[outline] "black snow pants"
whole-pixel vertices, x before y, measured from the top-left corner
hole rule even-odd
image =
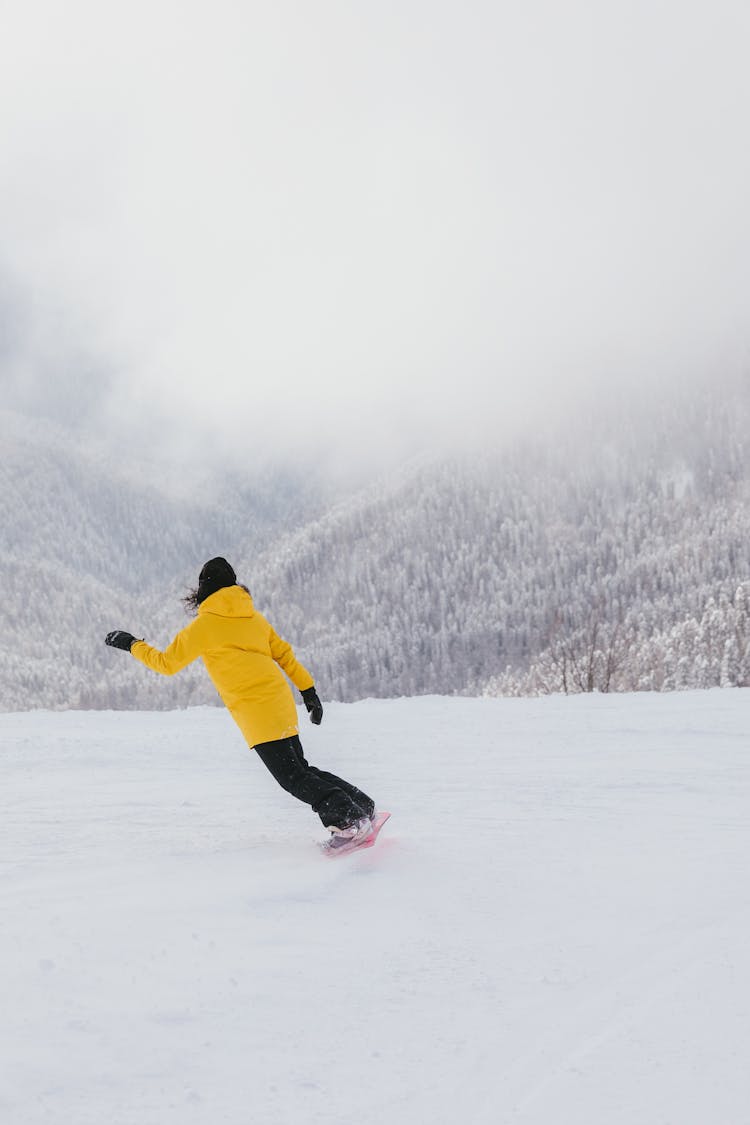
[[[358,819],[371,816],[374,810],[374,803],[372,799],[352,784],[332,774],[310,766],[304,756],[299,735],[258,744],[254,748],[265,765],[280,785],[293,796],[309,805],[319,816],[324,826],[343,828],[348,826]]]

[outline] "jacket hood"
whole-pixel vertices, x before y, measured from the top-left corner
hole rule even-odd
[[[251,618],[255,612],[254,606],[251,596],[244,589],[237,585],[233,585],[221,589],[210,595],[198,606],[198,615],[211,614],[228,618]]]

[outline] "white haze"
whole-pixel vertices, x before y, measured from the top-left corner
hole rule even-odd
[[[538,3],[330,2],[109,4],[0,3],[0,133],[4,167],[0,185],[0,373],[7,402],[36,403],[144,444],[183,442],[213,456],[242,448],[287,459],[327,450],[335,460],[378,449],[383,456],[450,441],[471,442],[533,426],[585,399],[744,367],[750,334],[750,151],[744,141],[750,92],[747,52],[750,12],[745,3]]]

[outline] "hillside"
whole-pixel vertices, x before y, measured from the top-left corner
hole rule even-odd
[[[179,600],[208,556],[231,549],[241,535],[266,539],[284,530],[310,502],[304,486],[281,476],[244,480],[207,480],[192,500],[178,475],[156,461],[150,466],[128,458],[126,449],[106,457],[95,444],[50,423],[3,411],[0,415],[0,562],[3,578],[2,630],[0,634],[0,709],[149,706],[159,708],[215,699],[200,668],[188,669],[178,682],[129,677],[103,646],[103,636],[111,628],[125,624],[136,631],[164,629],[164,637],[185,618]]]
[[[747,455],[750,399],[738,390],[734,397],[695,396],[677,411],[668,403],[644,419],[621,417],[606,427],[600,421],[584,442],[581,430],[550,442],[541,437],[497,456],[479,455],[429,465],[342,506],[286,540],[283,551],[246,564],[254,587],[306,652],[334,699],[426,693],[509,693],[588,688],[585,677],[590,662],[593,689],[640,690],[750,682],[750,623],[747,612],[750,575],[750,468]]]
[[[227,554],[264,611],[314,671],[324,697],[342,700],[422,694],[531,694],[548,691],[673,689],[750,683],[750,470],[747,454],[750,400],[744,380],[718,394],[703,392],[652,404],[648,412],[593,413],[568,432],[546,433],[497,451],[419,461],[353,492],[343,482],[325,482],[302,465],[284,475],[233,474],[179,490],[179,467],[149,475],[147,466],[111,464],[59,431],[4,414],[0,496],[5,597],[0,652],[0,707],[165,707],[215,701],[214,693],[198,666],[168,682],[146,674],[101,646],[107,629],[122,626],[163,646],[186,621],[179,600],[207,556]]]

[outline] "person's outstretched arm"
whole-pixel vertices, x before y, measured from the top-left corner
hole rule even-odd
[[[163,675],[172,675],[178,672],[201,655],[200,632],[197,627],[201,623],[197,620],[192,622],[176,636],[166,650],[161,651],[121,630],[115,630],[107,635],[105,644],[125,650],[147,667]]]

